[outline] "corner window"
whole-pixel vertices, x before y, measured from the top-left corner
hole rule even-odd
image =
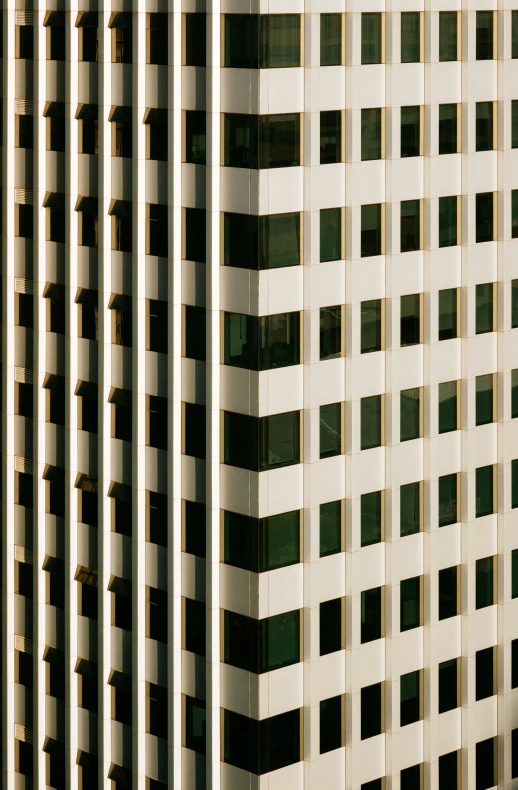
[[[301,761],[301,710],[297,709],[260,721],[223,709],[223,761],[256,775],[262,775]]]
[[[299,14],[272,14],[268,15],[240,14],[224,14],[224,67],[254,69],[263,68],[301,67],[301,23]]]
[[[301,152],[300,113],[257,116],[251,115],[224,114],[224,166],[254,169],[262,169],[299,166],[301,162]]]
[[[301,528],[300,511],[297,510],[259,519],[223,510],[223,562],[255,573],[261,573],[301,562],[300,545]],[[203,532],[205,529],[205,522],[203,522]]]
[[[301,218],[299,213],[268,215],[259,217],[241,214],[224,213],[224,265],[255,270],[272,269],[301,264]]]
[[[223,462],[229,465],[260,472],[300,463],[300,412],[296,411],[257,418],[230,412],[224,412],[224,439]]]
[[[300,314],[295,312],[261,317],[229,313],[224,313],[224,364],[259,371],[300,364]]]
[[[301,619],[299,609],[259,620],[229,611],[224,610],[224,632],[223,661],[227,664],[255,674],[261,674],[292,665],[300,661],[300,625]]]

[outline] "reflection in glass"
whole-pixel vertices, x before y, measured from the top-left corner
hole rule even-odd
[[[402,537],[414,534],[420,531],[421,527],[420,482],[414,482],[400,487],[400,536]]]
[[[340,163],[342,159],[342,147],[341,134],[342,116],[341,111],[326,111],[320,113],[320,164]]]
[[[493,422],[494,416],[493,411],[494,407],[493,402],[493,374],[477,376],[475,380],[476,384],[476,426],[487,424]]]
[[[322,406],[320,406],[320,458],[323,459],[341,454],[342,450],[342,403],[335,403]]]
[[[412,388],[400,392],[400,442],[416,439],[420,436],[420,388]]]
[[[439,291],[438,299],[439,303],[439,316],[438,337],[439,341],[457,338],[457,289],[452,289],[446,289]]]

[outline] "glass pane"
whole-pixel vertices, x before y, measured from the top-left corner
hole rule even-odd
[[[368,353],[381,350],[382,332],[382,327],[381,323],[382,317],[382,305],[381,300],[376,300],[366,301],[361,303],[361,353]]]
[[[487,151],[493,149],[493,102],[476,102],[476,151]]]
[[[299,364],[300,360],[300,314],[297,312],[263,317],[257,320],[259,329],[258,334],[259,350],[259,370],[264,370]]]
[[[400,536],[402,537],[414,534],[420,531],[421,527],[420,487],[420,482],[416,482],[401,486],[400,491]]]
[[[381,733],[382,727],[382,683],[377,683],[361,689],[361,739],[363,740],[372,737]]]
[[[341,132],[341,124],[342,116],[341,111],[328,111],[320,113],[320,164],[340,163],[342,157]]]
[[[185,746],[188,748],[200,753],[205,754],[206,750],[206,703],[186,695],[186,706],[185,725],[186,729],[185,738]]]
[[[480,193],[476,195],[476,243],[488,242],[493,240],[493,193]]]
[[[439,291],[439,316],[438,337],[439,341],[455,338],[457,337],[457,289],[446,289]]]
[[[341,355],[342,339],[341,321],[342,317],[341,305],[330,307],[320,309],[320,359],[323,360],[336,358]]]
[[[382,634],[382,613],[381,609],[382,605],[382,588],[379,587],[361,592],[361,644],[381,638]]]
[[[381,434],[382,424],[381,422],[382,396],[380,395],[370,397],[361,399],[361,450],[368,449],[380,446],[382,437]]]
[[[400,776],[400,790],[421,790],[421,766],[418,764],[402,770]]]
[[[254,69],[258,69],[258,16],[253,14],[225,14],[225,56],[224,67]]]
[[[438,426],[438,430],[439,434],[457,430],[457,381],[445,382],[439,384],[438,393],[438,409],[439,413]]]
[[[259,671],[258,662],[258,649],[259,621],[224,609],[224,634],[223,657],[224,663],[255,673]]]
[[[402,296],[400,302],[401,306],[400,329],[400,343],[401,347],[416,344],[420,342],[420,294],[407,295]]]
[[[296,265],[300,265],[300,214],[295,212],[290,214],[281,214],[259,217],[259,269],[270,269]]]
[[[300,14],[272,14],[260,16],[260,35],[259,46],[260,68],[300,67]]]
[[[224,218],[224,265],[239,268],[258,270],[258,217],[246,215],[225,213]]]
[[[241,468],[258,471],[258,419],[244,415],[224,411],[224,463]]]
[[[206,113],[199,111],[186,111],[186,162],[196,164],[206,164]]]
[[[449,711],[457,707],[457,659],[453,659],[439,663],[439,701],[438,710],[439,714]]]
[[[439,527],[443,527],[457,522],[457,474],[449,474],[438,478],[438,489],[439,511],[438,517],[439,523]]]
[[[223,554],[225,563],[257,573],[259,569],[258,562],[258,520],[241,514],[224,511],[224,547]]]
[[[412,157],[420,155],[420,106],[408,106],[406,107],[401,107],[401,157]]]
[[[361,546],[364,547],[375,543],[379,543],[382,539],[382,491],[378,491],[361,495]]]
[[[300,737],[301,729],[299,708],[286,713],[274,716],[259,723],[260,730],[259,751],[259,773],[262,774],[277,770],[300,761]]]
[[[457,59],[457,12],[439,12],[439,61],[453,61]]]
[[[487,557],[476,561],[476,610],[488,606],[493,605],[493,557]]]
[[[402,580],[400,584],[400,632],[421,626],[420,625],[420,577],[415,577],[410,579]]]
[[[512,328],[518,327],[518,280],[513,280],[511,284],[511,310]]]
[[[401,63],[411,63],[420,61],[420,12],[403,12],[401,15]]]
[[[511,418],[515,418],[518,417],[518,369],[511,370]]]
[[[223,726],[224,762],[233,765],[246,771],[258,774],[259,770],[259,722],[245,716],[223,709]]]
[[[401,201],[400,233],[401,231],[401,253],[419,250],[421,245],[420,238],[421,234],[420,229],[420,200]]]
[[[493,59],[493,11],[478,11],[476,14],[476,60],[488,60]]]
[[[493,375],[489,374],[476,377],[476,425],[483,425],[492,422],[494,418],[493,411]]]
[[[479,334],[493,331],[493,283],[481,284],[476,286],[476,334]]]
[[[224,162],[225,166],[258,169],[258,125],[257,116],[249,115],[225,114],[224,119]]]
[[[365,205],[361,207],[361,257],[367,257],[381,254],[381,204],[372,204],[370,205]]]
[[[300,412],[296,411],[259,418],[259,471],[264,471],[300,463]]]
[[[518,597],[518,550],[516,549],[511,552],[511,575],[512,583],[511,581],[512,597],[513,599]]]
[[[453,246],[457,245],[457,196],[439,198],[439,248]]]
[[[247,315],[224,313],[224,364],[228,365],[257,370],[257,319]]]
[[[185,13],[186,25],[186,33],[185,37],[186,51],[186,65],[206,67],[206,13]]]
[[[375,108],[373,109],[361,109],[361,161],[381,159],[382,153],[382,108]]]
[[[512,52],[511,57],[514,59],[518,58],[518,11],[512,11]]]
[[[439,571],[439,620],[446,619],[457,615],[457,568],[455,567],[446,568]]]
[[[420,434],[420,388],[413,388],[400,392],[400,441],[402,442],[419,438]]]
[[[482,517],[494,513],[493,492],[493,466],[489,466],[481,467],[476,469],[476,517]]]
[[[333,208],[329,209],[320,210],[320,261],[324,262],[338,260],[342,259],[341,229],[342,231],[342,212],[340,208]]]
[[[320,702],[320,755],[342,747],[342,696],[337,696]]]
[[[269,571],[300,562],[300,511],[297,510],[280,514],[259,520],[259,572]]]
[[[259,116],[259,165],[260,169],[300,166],[300,113],[288,114]]]
[[[342,604],[340,598],[329,600],[320,604],[319,611],[320,618],[319,629],[320,655],[323,656],[342,649]]]
[[[259,621],[260,629],[260,653],[259,672],[269,672],[299,662],[300,658],[300,612],[296,610]]]
[[[476,673],[475,678],[475,688],[476,692],[475,697],[476,701],[487,698],[493,695],[494,691],[493,652],[493,648],[489,647],[475,652],[475,660]]]
[[[457,153],[458,148],[457,141],[457,115],[458,109],[457,104],[441,104],[439,107],[439,154],[444,155]]]
[[[320,14],[320,66],[330,66],[341,65],[342,59],[342,14]]]
[[[420,716],[420,671],[414,671],[400,676],[400,726],[402,727],[419,720]]]
[[[514,508],[518,507],[518,459],[514,459],[511,463],[511,507]]]
[[[320,407],[320,459],[326,458],[341,454],[342,450],[342,408],[341,403],[324,405]]]
[[[511,148],[518,148],[518,100],[513,100],[511,103],[511,111],[512,117],[511,121],[512,125],[511,134]]]
[[[341,552],[342,548],[342,502],[340,500],[320,505],[320,558]]]
[[[381,63],[382,49],[382,43],[381,39],[382,33],[382,17],[381,13],[362,13],[361,24],[362,22],[361,60],[362,64],[377,64]]]
[[[512,196],[511,201],[511,234],[512,238],[518,238],[518,190],[512,190],[511,195]]]

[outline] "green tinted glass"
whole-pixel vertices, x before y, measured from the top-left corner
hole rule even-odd
[[[324,557],[333,554],[341,552],[342,548],[342,502],[339,500],[320,505],[320,557]]]
[[[382,539],[382,491],[377,491],[361,495],[361,546],[364,547],[375,543],[379,543]]]
[[[420,531],[421,527],[420,482],[416,482],[401,486],[400,491],[400,536],[402,537],[414,534]]]

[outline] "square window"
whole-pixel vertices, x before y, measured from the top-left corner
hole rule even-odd
[[[493,223],[494,221],[494,216],[493,193],[489,192],[487,193],[480,193],[476,194],[476,243],[481,243],[493,241],[494,235]]]
[[[400,676],[400,726],[403,727],[420,720],[421,716],[420,669]]]
[[[420,41],[420,20],[421,16],[419,12],[403,12],[401,15],[401,63],[412,63],[419,62],[421,58],[420,53],[421,46]]]
[[[320,407],[320,459],[328,458],[339,455],[343,452],[342,441],[342,403],[339,403],[325,405]]]
[[[406,106],[401,108],[401,149],[400,154],[402,158],[420,156],[421,139],[420,130],[421,109],[420,106]]]
[[[383,683],[377,683],[361,689],[361,741],[380,734],[383,728],[383,708],[382,703]]]
[[[494,694],[494,651],[493,646],[476,652],[475,656],[476,676],[476,690],[475,699],[478,701],[489,697]]]
[[[421,528],[421,484],[416,482],[400,486],[400,536],[402,537],[414,534],[420,532]]]
[[[458,21],[458,15],[456,11],[450,12],[444,11],[439,13],[439,61],[441,62],[457,60],[458,40],[458,33],[457,29]]]
[[[379,639],[383,636],[383,611],[382,613],[383,600],[382,587],[379,587],[361,592],[361,642],[362,644]]]
[[[421,249],[421,220],[420,216],[421,202],[420,200],[401,201],[400,208],[401,212],[400,219],[400,248],[402,253],[413,251]]]
[[[342,551],[342,501],[338,500],[320,505],[319,513],[320,531],[320,558],[325,557]]]
[[[402,442],[416,439],[420,437],[421,433],[421,410],[420,405],[421,397],[421,392],[420,388],[413,388],[400,392],[400,441]]]
[[[400,585],[400,630],[401,632],[422,626],[421,625],[421,577],[417,576],[409,579],[401,580]]]
[[[476,285],[476,334],[480,334],[488,332],[494,331],[494,290],[493,283],[482,284]]]
[[[439,248],[454,246],[458,245],[458,200],[456,196],[444,197],[439,198]]]
[[[342,259],[342,208],[320,209],[320,262],[334,261]]]
[[[476,469],[476,518],[482,517],[494,513],[494,499],[493,490],[494,484],[493,480],[494,474],[494,467],[490,465]]]
[[[342,161],[342,114],[340,110],[337,111],[326,111],[320,113],[320,164],[327,164],[338,163]]]
[[[361,257],[368,257],[382,254],[382,208],[381,204],[373,204],[361,206]],[[362,14],[362,17],[366,15]]]
[[[375,108],[371,109],[361,109],[361,161],[378,160],[382,158],[382,136],[383,132],[382,119],[382,108]]]
[[[476,102],[476,152],[493,150],[493,102]]]
[[[475,380],[476,398],[476,426],[487,424],[494,421],[494,394],[493,390],[494,378],[492,374],[477,376]]]
[[[382,446],[382,407],[383,399],[382,395],[377,395],[361,399],[361,450]]]
[[[494,16],[493,11],[476,11],[476,60],[490,60],[494,58]]]
[[[320,755],[340,748],[343,744],[343,737],[342,733],[343,727],[343,712],[342,695],[320,701]]]
[[[439,697],[438,706],[438,710],[439,714],[452,710],[458,707],[458,670],[457,659],[455,658],[438,664],[438,693]]]
[[[382,13],[362,13],[361,18],[361,61],[362,65],[371,64],[380,64],[382,61]]]
[[[458,153],[458,104],[441,104],[439,107],[439,145],[438,147],[439,155],[446,155]],[[455,17],[458,15],[454,12]]]
[[[342,15],[337,13],[320,14],[320,66],[338,66],[342,64]]]
[[[361,545],[362,547],[381,542],[383,538],[383,516],[382,512],[383,502],[382,491],[373,492],[361,495]]]
[[[439,413],[438,426],[438,430],[439,434],[453,431],[458,429],[458,408],[457,385],[456,381],[440,383],[438,389],[438,409]]]
[[[401,347],[417,344],[421,342],[420,324],[421,302],[421,294],[413,294],[411,295],[401,296],[400,301],[401,316],[400,317],[400,343]]]
[[[447,619],[455,616],[459,613],[458,606],[458,568],[455,566],[440,570],[438,575],[439,585],[439,620]]]
[[[476,610],[494,605],[494,557],[487,557],[476,561],[475,575],[476,595]]]
[[[361,353],[370,353],[382,350],[382,299],[366,301],[361,303]]]

